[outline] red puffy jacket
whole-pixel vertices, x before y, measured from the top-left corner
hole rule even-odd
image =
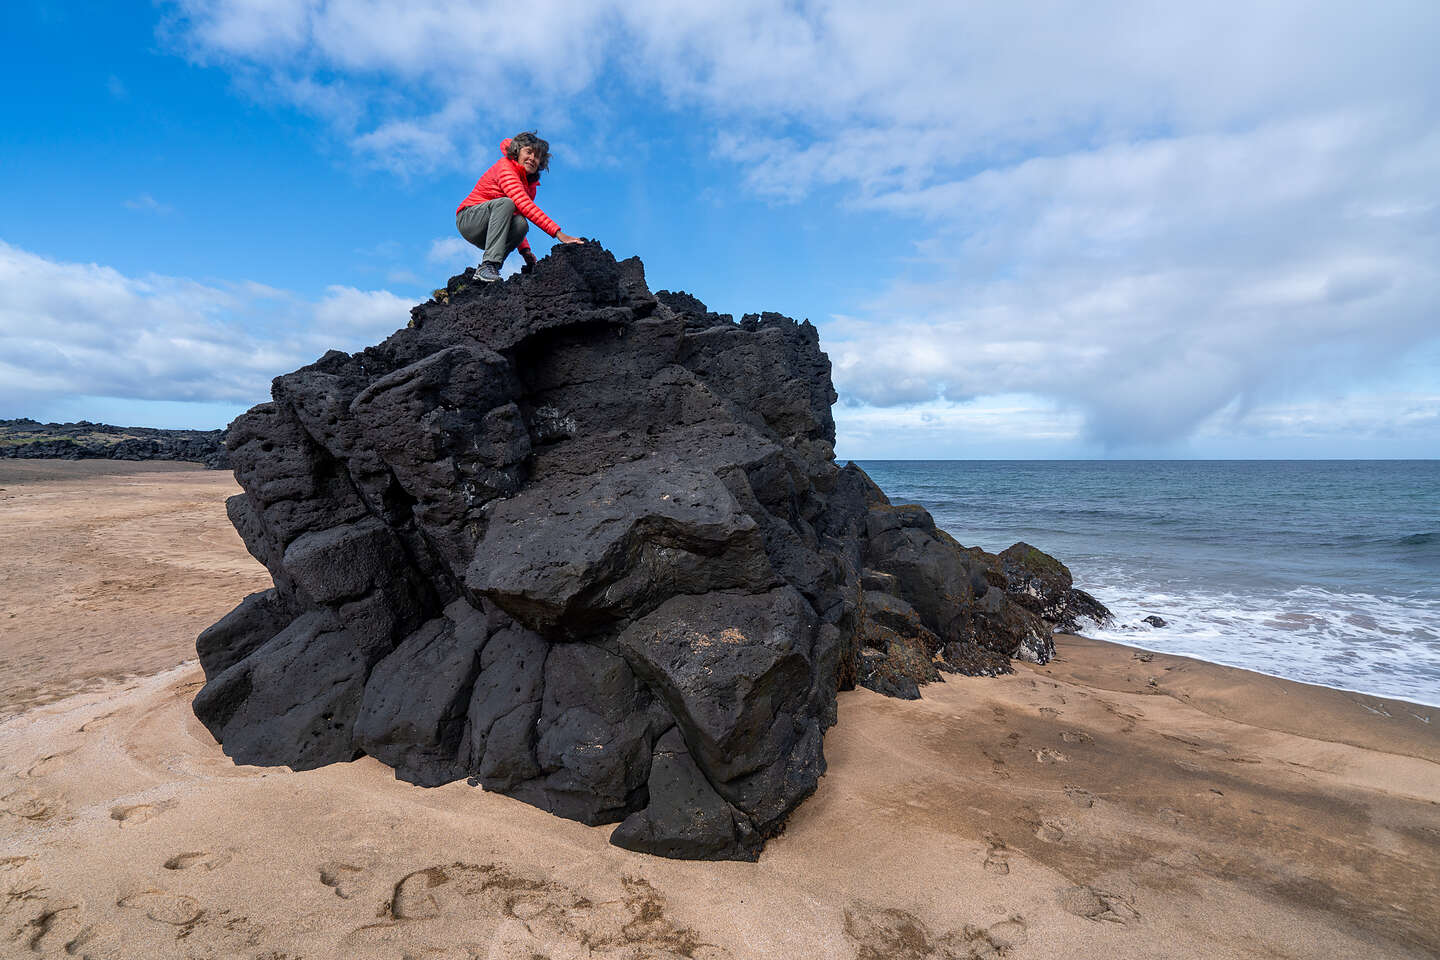
[[[507,197],[515,203],[516,211],[553,238],[559,231],[559,226],[533,202],[538,183],[529,181],[527,172],[517,160],[511,160],[506,154],[512,138],[505,138],[500,145],[502,157],[480,177],[473,189],[457,208],[457,213],[467,207],[502,197]],[[528,251],[530,247],[527,239],[522,241],[518,248]]]

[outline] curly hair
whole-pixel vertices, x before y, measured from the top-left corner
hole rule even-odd
[[[539,172],[548,169],[549,151],[549,142],[538,137],[536,131],[524,131],[512,137],[506,151],[506,156],[512,160],[518,160],[520,150],[526,146],[536,150],[540,158]]]

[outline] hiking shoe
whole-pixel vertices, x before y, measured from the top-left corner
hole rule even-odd
[[[475,271],[474,278],[482,282],[489,283],[499,281],[501,278],[498,265],[491,262],[485,262]]]

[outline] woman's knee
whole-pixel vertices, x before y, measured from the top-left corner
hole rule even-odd
[[[511,230],[512,234],[518,237],[524,237],[528,232],[530,224],[529,220],[522,216],[514,215],[511,221]]]
[[[516,207],[513,200],[508,197],[500,197],[492,201],[493,205],[493,211],[502,215],[515,215],[516,211]]]

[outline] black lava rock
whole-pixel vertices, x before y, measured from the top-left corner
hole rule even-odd
[[[1057,630],[1068,633],[1078,632],[1080,620],[1087,619],[1104,626],[1113,620],[1111,611],[1091,595],[1074,587],[1071,572],[1062,562],[1025,542],[1019,542],[998,554],[1005,575],[1006,592],[1017,604],[1039,615]]]
[[[276,586],[246,600],[196,641],[207,681],[194,712],[237,761],[305,768],[371,754],[408,781],[428,786],[464,779],[586,824],[616,823],[615,844],[670,857],[753,859],[824,773],[823,732],[836,721],[836,691],[858,685],[911,698],[942,670],[999,674],[1014,656],[1047,659],[1052,623],[1020,603],[1000,558],[958,545],[918,506],[893,505],[858,466],[834,464],[831,369],[813,326],[767,312],[732,321],[686,294],[650,294],[638,259],[617,262],[597,244],[559,246],[530,273],[488,286],[463,273],[414,311],[409,327],[353,356],[335,352],[274,382],[273,399],[235,420],[226,441],[242,494],[229,501],[229,517]]]

